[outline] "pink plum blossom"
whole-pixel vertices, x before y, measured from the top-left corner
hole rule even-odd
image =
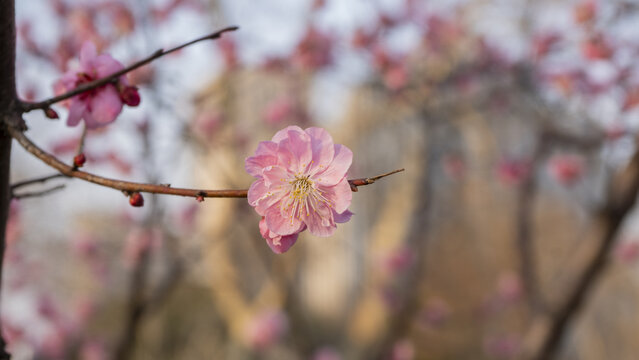
[[[75,96],[64,102],[69,109],[69,113],[67,121],[67,126],[75,126],[83,119],[87,127],[92,129],[104,126],[113,122],[122,110],[123,104],[135,106],[139,103],[139,96],[135,87],[130,86],[125,76],[121,76],[115,85],[111,83]],[[95,45],[89,42],[85,42],[80,53],[79,69],[67,71],[54,85],[55,92],[59,95],[69,91],[81,85],[110,75],[123,69],[122,64],[107,54],[98,55]]]
[[[431,297],[427,302],[425,306],[420,313],[419,317],[420,319],[420,324],[430,328],[436,328],[442,326],[449,318],[452,312],[451,308],[445,300],[439,297]]]
[[[639,257],[639,241],[627,241],[620,243],[617,247],[615,251],[616,258],[622,262],[626,264],[631,264],[635,262]]]
[[[299,233],[307,228],[314,235],[324,237],[330,236],[335,232],[336,224],[348,221],[353,214],[347,209],[351,202],[352,194],[347,178],[347,172],[352,162],[352,153],[346,146],[333,143],[333,139],[324,129],[312,127],[304,130],[296,126],[289,126],[275,134],[272,140],[259,143],[255,155],[247,158],[245,164],[246,171],[257,179],[251,186],[248,193],[248,201],[263,218],[260,230],[270,247],[276,252],[284,252],[294,243]]]
[[[513,334],[508,334],[500,336],[493,336],[489,337],[484,340],[484,352],[488,355],[498,359],[510,359],[516,357],[521,351],[522,346],[521,339],[517,336]]]
[[[162,234],[160,230],[155,228],[150,229],[146,228],[133,228],[126,237],[123,254],[123,258],[126,265],[131,268],[138,264],[144,255],[146,253],[159,248],[162,242]]]
[[[292,100],[288,97],[283,97],[273,101],[266,107],[264,117],[266,122],[270,124],[276,124],[280,123],[293,114],[295,105]]]
[[[496,288],[496,292],[499,299],[505,302],[514,302],[519,300],[523,295],[524,290],[519,275],[511,271],[507,271],[499,275]]]
[[[406,339],[404,339],[396,342],[393,346],[391,357],[392,360],[411,360],[415,358],[415,349],[413,343]]]
[[[549,166],[548,171],[557,181],[564,185],[569,186],[575,184],[581,177],[583,175],[584,169],[583,159],[577,155],[568,154],[570,155],[557,155],[550,159],[548,166]]]
[[[288,329],[288,320],[285,314],[280,311],[272,310],[267,310],[256,315],[247,325],[246,332],[247,340],[252,347],[256,349],[264,349],[269,347],[279,341],[284,336]]]
[[[307,30],[300,42],[295,49],[291,59],[292,63],[304,70],[318,70],[331,64],[333,60],[332,53],[333,44],[334,40],[329,36],[321,32],[316,28],[311,26]]]
[[[312,360],[340,360],[343,358],[342,357],[338,351],[332,347],[328,346],[325,346],[315,351],[313,355]]]
[[[497,174],[502,183],[512,186],[517,185],[522,181],[529,175],[530,171],[530,166],[528,162],[523,160],[509,159],[502,159],[497,166]]]
[[[574,18],[575,22],[579,24],[583,24],[591,21],[595,18],[597,11],[597,7],[595,1],[591,0],[586,0],[576,5],[574,9]]]

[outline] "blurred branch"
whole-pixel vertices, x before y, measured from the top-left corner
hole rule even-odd
[[[574,288],[557,312],[543,341],[539,351],[535,358],[542,360],[555,358],[570,323],[580,311],[592,290],[609,263],[609,254],[618,235],[624,220],[631,209],[635,206],[637,195],[639,191],[639,151],[634,154],[622,178],[622,184],[611,185],[609,202],[601,211],[598,218],[604,225],[604,235],[598,246],[595,254],[578,279]]]
[[[51,188],[39,191],[20,193],[21,194],[16,194],[12,192],[11,197],[14,199],[19,199],[45,196],[63,189],[67,186],[63,184]]]
[[[536,265],[534,252],[534,248],[532,242],[534,237],[532,219],[533,217],[534,201],[537,190],[537,184],[536,175],[543,152],[543,139],[542,143],[538,145],[530,165],[531,169],[530,172],[518,189],[516,209],[516,246],[519,254],[520,266],[520,273],[529,307],[534,312],[543,309],[544,305],[538,286],[536,274]]]
[[[127,195],[140,192],[199,198],[246,198],[249,190],[211,190],[180,188],[173,188],[168,185],[160,185],[144,183],[137,183],[107,178],[79,170],[64,163],[54,156],[44,151],[35,144],[20,130],[13,127],[9,127],[9,132],[13,138],[17,140],[25,150],[60,172],[64,176],[80,179],[100,185],[122,191]],[[400,169],[392,172],[372,177],[349,180],[351,188],[356,190],[358,186],[362,186],[374,183],[375,181],[387,176],[403,171],[405,169]]]
[[[144,294],[148,279],[148,274],[150,262],[150,252],[147,248],[141,253],[139,261],[134,269],[129,286],[129,297],[126,310],[126,323],[119,342],[116,347],[114,359],[125,360],[130,358],[137,338],[138,330],[142,318],[148,309],[146,300]]]
[[[426,246],[430,223],[430,211],[433,198],[434,177],[435,173],[434,168],[437,162],[439,144],[437,139],[445,139],[437,134],[436,124],[428,122],[426,126],[426,144],[422,151],[423,163],[421,167],[422,171],[420,182],[415,198],[417,203],[413,211],[409,230],[404,244],[415,255],[413,264],[409,267],[401,280],[400,304],[389,320],[386,329],[376,345],[367,351],[365,358],[376,359],[383,359],[390,358],[393,347],[396,341],[404,337],[411,328],[410,324],[415,318],[420,306],[419,285],[422,278],[422,272],[424,268],[424,251]]]
[[[137,62],[127,67],[108,76],[83,84],[68,92],[40,102],[21,102],[22,112],[28,112],[36,109],[40,109],[44,110],[49,108],[53,104],[65,100],[82,93],[105,85],[109,83],[114,82],[121,76],[147,64],[159,58],[182,49],[186,47],[205,40],[212,40],[220,38],[224,33],[236,30],[240,28],[236,26],[227,27],[208,35],[201,37],[168,50],[160,49],[156,51],[148,57]]]
[[[534,312],[545,311],[547,307],[540,292],[536,272],[536,262],[533,243],[534,234],[533,223],[534,202],[537,191],[537,180],[536,175],[539,171],[540,165],[548,151],[555,145],[571,146],[586,150],[596,149],[602,144],[602,137],[582,137],[570,134],[548,126],[542,130],[539,142],[536,146],[533,156],[530,162],[530,173],[521,184],[518,191],[516,214],[516,245],[520,260],[520,273],[529,307]]]
[[[22,187],[31,185],[39,183],[45,183],[50,180],[58,178],[65,177],[65,175],[58,173],[59,174],[54,174],[42,177],[30,179],[15,183],[11,185],[11,190],[12,192],[17,189]]]

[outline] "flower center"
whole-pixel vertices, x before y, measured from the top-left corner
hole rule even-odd
[[[309,176],[296,176],[295,179],[289,182],[292,186],[291,193],[292,199],[297,200],[304,201],[309,194],[313,191],[313,182],[309,178]]]
[[[290,215],[291,223],[294,218],[301,219],[302,215],[310,216],[311,212],[317,212],[319,205],[323,204],[328,207],[332,207],[332,202],[325,197],[322,191],[314,186],[314,182],[310,180],[310,176],[296,175],[289,183],[291,186],[290,195],[287,201],[283,202],[284,210],[288,210],[291,209]]]

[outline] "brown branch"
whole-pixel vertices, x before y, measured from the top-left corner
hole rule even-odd
[[[155,184],[139,183],[107,178],[83,171],[78,170],[64,163],[54,156],[41,149],[35,144],[20,130],[13,127],[9,127],[9,132],[14,139],[27,151],[48,165],[57,170],[64,176],[81,179],[99,185],[119,190],[128,195],[138,192],[190,197],[197,198],[246,198],[249,190],[210,190],[183,188],[174,188],[169,185],[163,184],[159,185]],[[371,184],[384,177],[403,171],[405,169],[399,169],[389,173],[378,175],[373,177],[348,180],[352,190],[357,191],[357,187]]]
[[[223,33],[237,30],[239,27],[235,26],[227,27],[208,35],[196,39],[168,50],[160,49],[156,51],[148,57],[137,62],[127,67],[108,76],[83,84],[68,92],[40,102],[22,102],[22,112],[28,112],[37,109],[45,110],[55,103],[65,100],[82,93],[105,85],[115,81],[121,76],[147,64],[161,57],[182,49],[186,47],[205,40],[212,40],[220,38]]]

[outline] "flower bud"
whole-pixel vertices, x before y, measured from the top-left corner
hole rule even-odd
[[[139,105],[141,100],[140,97],[137,87],[133,86],[126,86],[121,90],[120,95],[122,102],[126,104],[127,105],[134,107]]]
[[[82,167],[85,164],[86,160],[86,155],[85,157],[84,153],[81,153],[77,155],[76,155],[73,160],[74,167],[78,168]]]
[[[142,196],[139,192],[134,192],[129,198],[129,202],[131,206],[136,207],[142,207],[144,204],[144,200]]]
[[[59,117],[56,111],[51,108],[47,108],[44,110],[47,118],[52,119],[59,119]]]

